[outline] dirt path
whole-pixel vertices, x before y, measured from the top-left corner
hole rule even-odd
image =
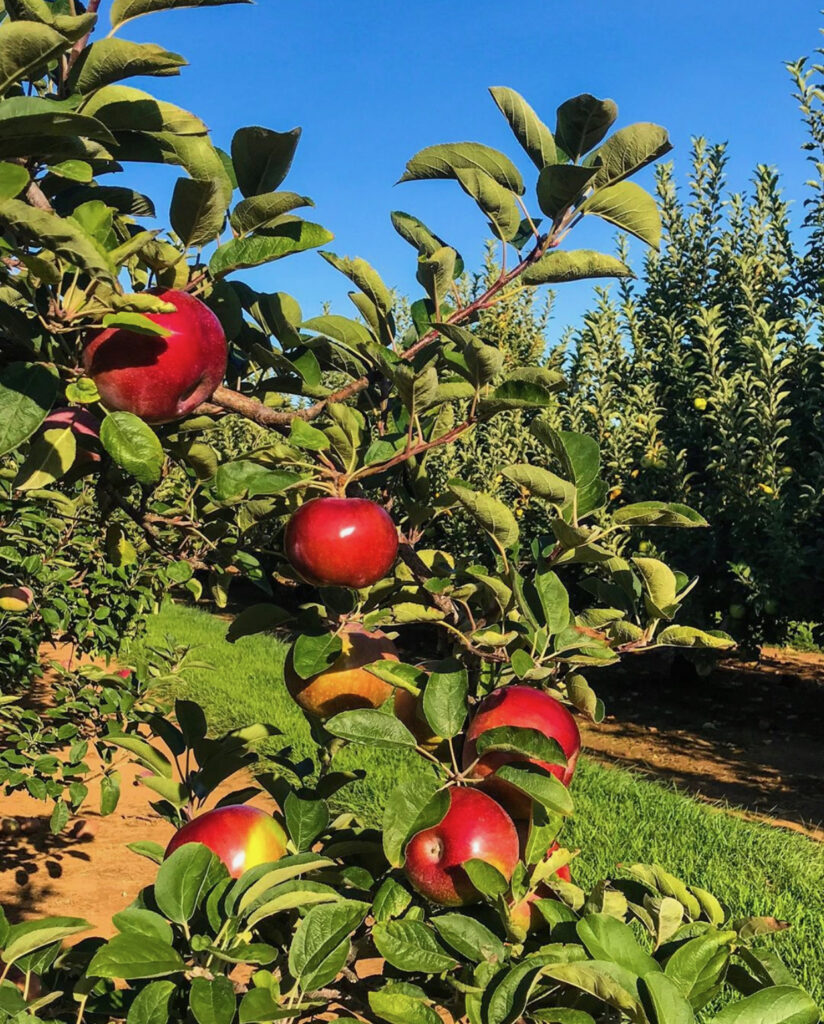
[[[747,816],[802,832],[824,842],[824,656],[765,647],[760,662],[722,661],[708,678],[698,678],[688,666],[647,655],[603,672],[593,680],[609,714],[603,724],[584,726],[584,745],[595,759],[638,769],[671,782],[704,800],[741,806]]]

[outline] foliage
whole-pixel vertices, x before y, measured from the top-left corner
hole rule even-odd
[[[422,296],[410,305],[411,326],[397,331],[391,292],[368,262],[323,251],[327,263],[351,280],[357,319],[327,313],[307,318],[291,295],[255,291],[235,274],[330,242],[330,232],[292,212],[312,204],[307,197],[281,189],[300,134],[240,127],[223,153],[196,115],[122,83],[133,76],[177,73],[180,56],[114,35],[135,16],[194,5],[194,0],[115,0],[109,10],[113,33],[90,43],[97,14],[31,0],[7,0],[0,25],[1,311],[5,358],[0,376],[0,450],[20,464],[10,488],[46,503],[71,494],[78,458],[76,431],[44,422],[54,405],[82,406],[100,416],[100,461],[92,464],[99,512],[120,514],[141,532],[154,585],[180,584],[225,606],[231,581],[242,576],[276,599],[251,606],[232,622],[229,638],[286,627],[296,634],[289,664],[302,680],[328,670],[342,652],[346,629],[392,630],[405,661],[384,658],[366,668],[388,686],[392,707],[358,707],[312,723],[319,763],[294,763],[286,747],[267,787],[285,820],[291,848],[275,865],[259,865],[234,882],[207,848],[186,844],[161,864],[155,885],[115,919],[118,935],[60,950],[86,923],[74,918],[1,925],[4,1012],[13,1020],[69,1012],[72,1019],[239,1021],[316,1019],[319,1011],[434,1023],[437,1005],[480,1024],[550,1020],[690,1020],[726,980],[746,997],[716,1020],[779,1019],[814,1022],[818,1011],[778,963],[744,951],[750,935],[782,927],[772,920],[736,921],[702,889],[689,891],[661,869],[638,867],[630,883],[599,883],[589,893],[554,878],[572,852],[552,847],[574,805],[569,791],[552,772],[522,760],[494,770],[527,797],[532,819],[511,879],[477,859],[462,864],[479,896],[464,914],[446,915],[412,895],[401,870],[412,833],[442,821],[454,786],[474,785],[473,764],[459,768],[464,726],[481,696],[517,680],[551,692],[597,720],[604,709],[583,673],[654,645],[725,650],[731,639],[675,621],[694,582],[655,557],[622,558],[613,545],[639,527],[704,528],[702,516],[679,502],[650,500],[609,510],[598,442],[580,431],[557,429],[561,372],[505,359],[474,327],[508,288],[631,275],[624,261],[604,253],[560,247],[584,216],[597,217],[657,246],[661,221],[653,197],[628,179],[670,149],[665,129],[645,122],[616,129],[617,105],[585,94],[560,105],[553,133],[512,89],[494,88],[491,95],[532,163],[539,217],[530,215],[522,173],[507,155],[474,141],[431,146],[410,158],[401,180],[452,179],[474,200],[511,263],[467,302],[459,292],[460,254],[413,216],[396,210],[392,223],[415,250]],[[95,384],[80,368],[89,334],[108,327],[166,338],[159,316],[174,311],[155,286],[202,296],[221,321],[230,349],[226,382],[186,418],[152,427],[128,408],[106,409]],[[279,551],[278,525],[308,496],[371,496],[389,510],[401,531],[400,560],[389,576],[360,591],[310,587],[299,580]],[[103,737],[148,765],[159,812],[177,820],[192,814],[220,780],[248,764],[246,742],[270,736],[269,728],[211,739],[196,706],[178,702],[173,720],[138,708]],[[428,473],[429,454],[516,410],[551,470],[515,461],[505,474],[539,503],[545,530],[528,542],[509,506],[463,479],[450,479],[436,498]],[[333,766],[344,744],[415,751],[419,765],[391,795],[382,831],[330,814],[327,799],[353,779]],[[170,232],[140,226],[155,210],[145,195],[99,182],[123,164],[159,161],[182,169],[169,209]],[[461,509],[488,545],[479,560],[427,545],[437,515]],[[478,741],[486,753],[535,753],[555,766],[566,761],[556,742],[533,729],[494,729]],[[268,429],[258,447],[226,457],[245,431],[223,432],[219,422],[229,412]],[[512,906],[531,895],[550,926],[549,938],[517,923]],[[435,743],[420,740],[393,710],[398,693],[409,696]],[[139,547],[116,519],[111,548],[126,565],[139,559]],[[351,970],[364,951],[384,959],[384,977],[367,983]],[[168,747],[168,757],[147,742],[147,728]],[[259,550],[262,523],[277,545]],[[643,947],[626,918],[648,930]],[[37,995],[30,978],[52,975]],[[22,992],[10,980],[11,971],[23,971]]]

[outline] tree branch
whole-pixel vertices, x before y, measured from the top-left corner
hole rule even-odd
[[[281,428],[289,426],[293,420],[299,419],[308,422],[318,417],[330,403],[342,402],[365,389],[369,383],[369,378],[364,376],[306,408],[290,411],[272,409],[255,399],[222,386],[218,387],[213,394],[210,402],[198,406],[194,413],[211,413],[218,407],[224,411],[237,413],[263,426]]]
[[[85,47],[91,35],[91,30],[75,42],[69,54],[66,65],[65,72],[66,79],[73,66]],[[96,14],[100,5],[101,0],[88,0],[86,7],[86,14]]]

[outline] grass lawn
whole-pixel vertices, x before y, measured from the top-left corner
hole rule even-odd
[[[773,939],[774,947],[820,1005],[824,1002],[824,847],[803,836],[745,821],[694,800],[671,787],[624,770],[603,767],[582,756],[573,786],[577,812],[564,837],[567,846],[583,850],[575,865],[576,880],[584,886],[615,873],[616,863],[657,862],[687,882],[702,885],[726,903],[736,917],[748,914],[773,915],[792,924],[790,930]],[[150,622],[146,644],[172,638],[176,643],[196,646],[196,658],[211,663],[213,669],[192,671],[182,696],[194,698],[203,706],[214,730],[261,722],[273,724],[292,739],[295,753],[306,755],[311,749],[306,721],[286,693],[282,679],[283,647],[270,636],[245,637],[233,645],[224,640],[226,624],[196,609],[167,604]],[[350,746],[335,760],[338,768],[367,768],[369,777],[346,790],[346,807],[377,824],[387,795],[403,767],[403,758],[390,752]]]

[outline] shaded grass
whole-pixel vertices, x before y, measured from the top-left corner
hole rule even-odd
[[[573,788],[577,812],[562,836],[567,846],[583,850],[575,865],[576,880],[585,887],[599,879],[615,875],[617,863],[656,862],[687,882],[707,888],[732,909],[733,916],[772,915],[791,923],[790,930],[776,937],[772,944],[819,1004],[824,1003],[824,846],[800,835],[744,820],[694,800],[670,786],[622,769],[604,767],[581,757]],[[150,621],[145,643],[155,643],[166,637],[195,646],[197,658],[210,663],[213,669],[192,671],[178,694],[200,702],[214,731],[261,721],[277,726],[288,737],[298,758],[310,755],[313,749],[306,721],[286,693],[282,678],[284,647],[275,639],[263,636],[246,637],[231,645],[225,641],[226,623],[198,610],[167,604]],[[344,790],[345,806],[372,823],[378,823],[387,794],[413,760],[387,751],[350,746],[335,759],[336,768],[367,768],[367,778]],[[131,655],[139,654],[140,643],[132,646]]]

